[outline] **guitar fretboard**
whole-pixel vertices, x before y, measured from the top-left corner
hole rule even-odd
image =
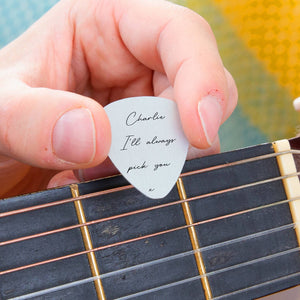
[[[205,269],[207,279],[213,299],[252,299],[300,284],[300,261],[298,245],[286,195],[272,145],[267,144],[190,161],[184,167],[182,178],[198,241]],[[176,186],[165,199],[153,200],[145,197],[132,187],[120,176],[78,184],[82,204],[106,299],[208,299],[201,280],[188,230],[191,226],[187,225]],[[0,269],[0,298],[5,299],[26,295],[35,299],[98,299],[74,205],[71,192],[69,186],[37,193],[0,201]],[[2,215],[17,210],[25,211],[7,216]],[[48,206],[32,210],[36,205]]]

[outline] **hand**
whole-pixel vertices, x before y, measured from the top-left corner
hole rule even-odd
[[[220,124],[230,115],[236,105],[237,93],[233,79],[223,66],[212,31],[204,19],[192,11],[165,1],[155,0],[64,0],[59,3],[25,33],[12,43],[0,51],[0,195],[13,195],[43,188],[55,172],[49,170],[69,170],[58,174],[51,180],[50,186],[74,181],[77,177],[88,179],[113,171],[108,160],[99,166],[106,158],[109,150],[111,137],[109,121],[102,106],[119,99],[134,96],[149,95],[170,98],[177,102],[185,134],[194,147],[202,149],[211,147],[210,151],[218,151],[218,140],[217,135]],[[79,169],[75,174],[70,170]]]

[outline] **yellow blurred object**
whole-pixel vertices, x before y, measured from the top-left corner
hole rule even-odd
[[[264,64],[271,73],[275,74],[278,79],[280,84],[288,89],[295,98],[300,95],[300,86],[299,82],[300,78],[300,2],[297,0],[262,0],[235,0],[234,2],[221,0],[213,0],[236,30],[237,33],[246,44]]]
[[[233,126],[229,125],[223,139],[229,138],[231,144],[238,144],[230,137],[230,133],[236,131],[237,125],[244,127],[239,137],[241,139],[249,133],[249,139],[255,143],[255,139],[251,139],[251,132],[257,131],[269,141],[296,136],[296,128],[299,123],[299,113],[295,112],[291,101],[300,95],[300,1],[284,0],[235,0],[178,0],[176,2],[194,10],[208,20],[216,36],[220,52],[225,65],[234,76],[239,90],[239,114],[237,120],[231,119]],[[248,144],[245,137],[243,143]]]

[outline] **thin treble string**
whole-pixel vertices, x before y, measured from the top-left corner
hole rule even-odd
[[[292,249],[284,251],[257,259],[252,260],[245,263],[242,263],[218,270],[206,273],[205,275],[200,275],[189,278],[168,284],[159,286],[155,288],[150,289],[135,293],[125,296],[113,299],[116,300],[126,300],[134,297],[143,296],[164,289],[177,286],[183,284],[184,284],[200,279],[205,276],[209,278],[209,277],[222,273],[236,269],[242,267],[249,265],[251,265],[264,261],[275,258],[281,256],[290,254],[299,251],[300,247],[297,247]],[[220,299],[220,295],[218,298],[211,298],[214,299]],[[222,297],[228,296],[228,294],[226,295],[222,295]],[[239,292],[242,292],[246,289],[244,289]],[[239,291],[235,291],[236,294]],[[258,286],[257,284],[256,287]]]
[[[204,275],[200,275],[189,278],[168,284],[159,286],[154,288],[135,293],[125,296],[113,299],[116,300],[125,300],[140,296],[144,296],[157,291],[168,288],[173,287],[191,282],[200,279],[204,276],[209,277],[215,275],[245,266],[250,265],[274,258],[281,256],[290,254],[294,252],[299,251],[299,247],[298,247],[278,253],[267,256],[257,259],[244,263],[239,264],[220,270],[210,272]],[[230,295],[236,294],[261,286],[272,283],[277,280],[272,280],[247,288],[236,291],[223,295],[213,298],[214,300],[219,299],[226,297]],[[293,277],[300,274],[300,272],[298,272],[290,275],[294,276]],[[277,279],[282,280],[283,277]],[[285,278],[289,276],[285,276]]]
[[[293,226],[292,224],[291,226]],[[193,226],[193,225],[192,224],[192,226]],[[93,280],[93,279],[92,278],[92,280]]]
[[[96,252],[102,250],[138,241],[173,232],[194,227],[211,222],[220,220],[239,215],[275,206],[282,204],[288,203],[294,201],[299,200],[298,196],[297,198],[286,200],[265,205],[234,213],[222,216],[207,220],[200,221],[192,224],[173,228],[166,230],[130,239],[98,247],[92,249],[70,254],[63,256],[50,259],[31,264],[26,265],[3,271],[0,271],[0,276],[3,275],[42,265],[70,258],[78,256],[92,252]]]
[[[108,217],[95,220],[83,223],[60,228],[31,235],[21,237],[10,240],[0,242],[0,246],[2,246],[19,242],[36,238],[49,235],[58,233],[74,229],[83,227],[84,226],[89,226],[117,219],[121,219],[121,218],[139,214],[142,213],[160,209],[185,203],[189,203],[193,201],[218,195],[243,189],[280,180],[300,175],[300,171],[296,173],[287,175],[273,178],[260,181],[235,187],[204,194],[194,197],[189,198],[184,200],[180,200],[159,205],[154,206],[125,213]]]
[[[156,287],[142,291],[122,297],[115,299],[122,300],[129,299],[133,297],[142,296],[164,289],[177,286],[183,284],[188,283],[195,280],[200,279],[204,276],[209,277],[250,265],[252,265],[264,261],[293,253],[299,250],[299,246],[295,248],[291,249],[280,252],[241,263],[224,268],[209,272],[204,275],[199,275]],[[102,279],[118,275],[124,273],[132,271],[138,269],[133,266],[120,270],[114,271],[97,276],[87,278],[75,281],[55,287],[49,288],[28,294],[13,298],[11,299],[20,300],[27,299],[44,295],[88,283],[94,281],[98,279],[102,280]],[[147,267],[152,266],[154,262],[155,264],[160,263],[174,259],[178,259],[185,256],[193,254],[198,251],[190,251],[171,256],[167,258],[155,260],[151,263],[144,263],[137,266],[141,269]],[[235,291],[229,294],[223,295],[212,299],[220,299],[224,297],[232,294],[236,294],[251,289],[260,285],[264,285],[267,283],[263,283],[248,288]]]
[[[294,222],[293,224],[285,225],[277,228],[273,228],[268,230],[242,237],[231,240],[232,243],[230,243],[227,241],[212,245],[204,247],[198,250],[194,250],[188,251],[174,255],[158,259],[148,262],[137,265],[114,271],[103,274],[99,276],[91,277],[54,287],[43,290],[25,295],[13,299],[27,299],[31,297],[35,297],[40,296],[61,290],[84,284],[90,282],[94,281],[98,279],[102,279],[118,275],[135,270],[144,268],[159,264],[173,260],[182,258],[192,254],[193,256],[197,252],[201,252],[203,253],[210,250],[225,246],[229,244],[241,242],[248,239],[252,239],[277,232],[283,231],[294,227]]]
[[[50,207],[55,206],[61,205],[79,200],[86,200],[95,197],[108,194],[112,194],[121,191],[131,189],[134,187],[131,185],[127,185],[125,186],[119,187],[106,190],[98,192],[90,193],[87,195],[82,195],[77,197],[60,200],[49,203],[42,204],[15,210],[10,211],[2,213],[0,213],[0,218],[32,211]],[[286,151],[258,156],[253,158],[245,159],[233,162],[218,165],[210,167],[204,168],[200,170],[191,171],[181,174],[181,177],[184,177],[203,173],[219,169],[230,167],[247,163],[252,162],[258,161],[286,154],[300,154],[300,150],[290,150]]]
[[[206,273],[205,275],[199,275],[182,280],[163,285],[153,288],[139,292],[128,295],[121,297],[113,299],[116,300],[125,300],[133,298],[133,297],[144,296],[157,291],[168,288],[173,287],[191,282],[201,278],[205,276],[209,278],[209,277],[222,273],[226,272],[242,267],[255,264],[263,261],[265,262],[266,260],[273,259],[277,257],[290,254],[299,251],[300,247],[297,247],[292,249],[284,251],[274,254],[243,263],[242,263],[225,268],[218,270]],[[223,295],[218,297],[219,298],[211,298],[214,299],[220,299],[220,297],[224,297],[229,295],[228,293],[227,295]],[[239,290],[239,292],[242,292],[247,289],[242,289],[244,290]],[[238,291],[233,292],[238,294]],[[257,287],[258,285],[254,286]],[[264,285],[266,284],[265,282]]]

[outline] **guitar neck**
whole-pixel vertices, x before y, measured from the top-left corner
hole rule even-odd
[[[41,299],[177,299],[253,299],[300,284],[300,262],[298,244],[294,221],[290,209],[290,204],[277,161],[278,157],[271,143],[198,159],[186,162],[178,187],[174,187],[168,196],[159,200],[148,199],[135,189],[121,176],[117,176],[72,186],[6,199],[0,200],[0,298],[7,299],[15,297]],[[294,148],[297,143],[291,142]]]

